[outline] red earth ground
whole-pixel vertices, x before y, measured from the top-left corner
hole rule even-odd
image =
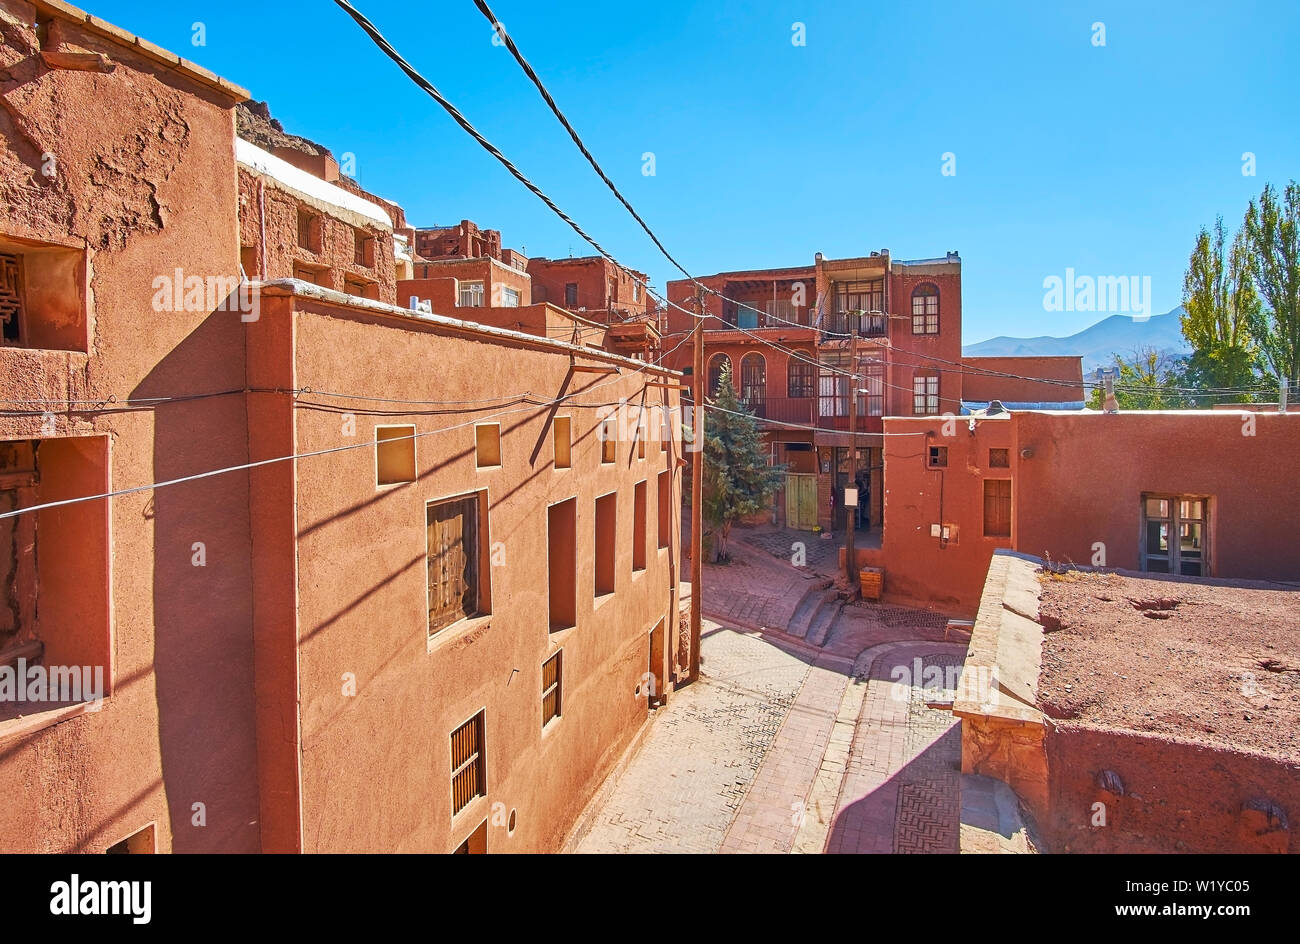
[[[1037,702],[1046,715],[1094,725],[1163,733],[1227,748],[1251,748],[1292,760],[1300,755],[1300,589],[1243,581],[1211,581],[1098,572],[1039,572],[1043,589],[1039,616],[1046,630]]]

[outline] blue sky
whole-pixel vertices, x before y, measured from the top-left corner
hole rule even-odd
[[[545,3],[491,0],[491,5],[603,165],[677,258],[695,273],[809,263],[815,251],[849,257],[888,247],[901,260],[961,252],[965,342],[997,335],[1070,334],[1107,313],[1044,311],[1043,279],[1072,267],[1079,275],[1151,277],[1151,311],[1165,312],[1180,302],[1182,273],[1198,227],[1221,213],[1233,227],[1263,184],[1299,177],[1300,4],[1191,2],[863,3],[774,2]],[[355,156],[361,185],[404,206],[416,226],[475,220],[529,255],[583,255],[591,251],[384,58],[344,13],[328,1],[84,0],[90,11],[248,87],[289,130]],[[647,271],[658,287],[677,274],[586,165],[470,0],[425,3],[354,0],[398,48],[497,145],[625,264]],[[1242,175],[1242,152],[1255,154],[1256,177]],[[944,153],[955,154],[956,175],[941,174]],[[655,176],[642,175],[644,152],[655,155]],[[794,23],[805,25],[806,46],[792,44]],[[1105,23],[1105,47],[1092,45],[1096,22]],[[206,45],[193,46],[195,22],[203,22]]]

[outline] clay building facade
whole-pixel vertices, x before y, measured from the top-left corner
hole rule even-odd
[[[962,359],[961,260],[957,253],[915,261],[894,260],[887,249],[856,258],[830,259],[818,253],[810,266],[719,273],[698,279],[704,288],[706,389],[715,390],[723,363],[729,364],[738,396],[763,425],[772,463],[786,466],[787,479],[766,518],[800,529],[842,530],[853,512],[857,529],[879,530],[884,513],[884,417],[960,415],[964,410],[964,384],[975,375],[978,395],[999,388],[998,371]],[[1081,407],[1082,379],[1079,358],[1038,358],[1020,365],[1001,363],[995,366],[1044,380],[1009,382],[1008,391],[1021,395],[1025,384],[1043,401]],[[668,309],[663,346],[668,351],[692,328],[699,292],[689,280],[668,283],[668,300],[681,307]],[[856,435],[851,436],[848,368],[855,357],[862,380],[857,398]],[[677,348],[671,366],[689,370],[692,354],[690,344]],[[843,493],[856,483],[857,506],[846,508]],[[850,449],[857,448],[856,476]]]
[[[236,135],[235,109],[248,93],[207,71],[63,3],[0,0],[0,69],[18,80],[0,117],[0,313],[5,326],[0,362],[0,484],[1,668],[96,669],[103,687],[67,700],[6,701],[0,714],[0,847],[7,851],[238,852],[312,850],[551,850],[682,665],[676,601],[681,445],[612,434],[603,414],[620,404],[676,404],[675,374],[585,346],[409,310],[395,294],[413,235],[396,205],[367,195],[316,155],[290,161]]]
[[[881,548],[859,550],[861,564],[884,567],[885,596],[898,602],[915,603],[965,618],[975,611],[993,552],[1009,548],[1063,564],[1195,577],[1285,581],[1300,580],[1300,557],[1293,535],[1300,504],[1289,478],[1300,456],[1300,415],[1249,411],[1125,411],[1117,414],[1028,410],[945,419],[888,418],[884,461],[886,490]]]
[[[527,262],[527,270],[533,282],[535,300],[548,302],[582,314],[586,317],[609,323],[634,320],[645,316],[650,303],[645,287],[646,279],[645,273],[624,271],[600,255],[565,259],[530,258]]]

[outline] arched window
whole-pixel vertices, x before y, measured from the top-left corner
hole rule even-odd
[[[764,356],[757,352],[751,352],[744,355],[741,362],[740,398],[746,408],[761,416],[766,397],[766,362]]]
[[[731,361],[728,355],[719,353],[713,356],[709,362],[708,370],[706,395],[710,397],[716,396],[724,364],[730,371]],[[735,381],[733,377],[733,387]]]
[[[912,294],[912,334],[918,335],[939,333],[939,292],[937,286],[927,283],[916,287]]]

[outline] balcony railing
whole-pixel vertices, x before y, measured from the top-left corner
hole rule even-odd
[[[829,336],[855,334],[860,337],[884,337],[888,335],[888,315],[878,312],[857,312],[842,311],[830,313],[823,317],[821,326],[824,341]]]

